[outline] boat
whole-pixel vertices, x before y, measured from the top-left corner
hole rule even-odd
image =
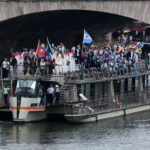
[[[149,75],[150,71],[148,70],[144,61],[141,61],[141,63],[139,63],[139,67],[137,64],[138,72],[138,74],[136,74],[134,69],[129,73],[121,73],[121,69],[119,73],[119,74],[115,76],[116,75],[108,76],[110,77],[103,76],[102,70],[91,70],[89,73],[87,70],[82,72],[82,76],[84,74],[85,78],[82,80],[75,80],[76,84],[81,84],[81,86],[85,84],[91,84],[89,85],[95,84],[95,90],[94,88],[95,96],[95,97],[88,100],[85,96],[90,96],[89,91],[90,93],[92,89],[91,87],[87,94],[87,92],[83,90],[83,92],[79,94],[80,96],[80,101],[82,98],[83,102],[79,101],[76,103],[72,102],[66,103],[66,106],[70,106],[70,111],[64,115],[68,122],[77,123],[94,122],[100,120],[112,118],[117,117],[124,116],[145,111],[150,110],[150,94],[148,88],[149,90]],[[93,80],[84,80],[90,77],[90,72],[92,77],[93,75]],[[104,96],[106,91],[104,86],[107,86],[107,92],[106,97]],[[86,86],[84,88],[88,89],[90,87]],[[98,95],[99,99],[96,99]],[[84,93],[85,95],[81,94]]]
[[[38,121],[41,120],[46,119],[46,110],[45,103],[42,107],[40,104],[41,99],[39,95],[38,97],[38,88],[39,84],[38,80],[32,79],[19,78],[17,81],[16,88],[15,96],[10,96],[10,109],[12,112],[13,117],[13,121],[22,122]]]
[[[78,111],[72,111],[71,113],[65,114],[65,118],[66,118],[68,122],[75,123],[82,123],[93,122],[97,122],[99,120],[109,119],[111,118],[125,116],[127,115],[136,113],[148,110],[150,110],[150,101],[149,103],[137,105],[129,105],[126,107],[122,107],[115,109],[110,109],[98,111],[94,111],[94,109],[92,109],[92,107],[80,105],[78,105],[78,108],[76,108],[77,106],[72,107],[72,109],[78,109]],[[71,105],[73,105],[72,103]]]
[[[150,95],[149,91],[150,81],[149,83],[150,72],[145,61],[142,61],[137,64],[138,75],[132,66],[130,72],[128,70],[124,72],[121,67],[117,72],[108,75],[106,70],[101,68],[79,69],[79,66],[76,66],[76,70],[71,72],[57,74],[53,73],[53,74],[47,76],[23,75],[17,75],[9,78],[11,85],[11,93],[9,97],[9,101],[10,103],[9,107],[13,117],[13,121],[20,122],[31,122],[43,120],[50,118],[53,116],[60,116],[64,118],[70,122],[85,122],[98,121],[98,120],[121,116],[126,116],[126,115],[143,111],[150,110]],[[42,105],[40,105],[41,98],[38,93],[39,87],[41,83],[45,85],[46,88],[51,84],[55,85],[58,84],[61,86],[60,91],[60,97],[59,102],[54,102],[49,106],[45,103]],[[2,80],[4,86],[6,80]]]
[[[44,104],[41,104],[41,97],[39,93],[39,89],[41,84],[44,84],[47,88],[51,84],[55,85],[59,83],[55,81],[56,77],[57,79],[61,79],[62,76],[57,77],[53,75],[49,78],[47,78],[28,76],[21,76],[12,79],[13,85],[11,89],[14,89],[15,87],[15,92],[10,95],[9,98],[10,105],[10,109],[12,113],[14,123],[15,122],[30,122],[39,121],[47,119],[48,114],[50,109],[53,107],[55,107],[54,105],[48,106],[47,107],[46,100],[45,100]]]

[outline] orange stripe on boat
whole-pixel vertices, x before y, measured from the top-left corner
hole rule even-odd
[[[10,109],[17,109],[17,107],[15,107],[11,106]]]
[[[20,109],[25,110],[32,110],[33,109],[34,110],[45,109],[45,106],[40,106],[42,107],[20,107]],[[11,106],[10,109],[17,109],[17,107],[15,107]]]

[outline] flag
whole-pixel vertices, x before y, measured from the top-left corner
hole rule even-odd
[[[37,55],[44,55],[46,51],[46,47],[44,43],[40,44],[40,40],[39,40],[36,52]]]
[[[47,37],[46,46],[46,53],[52,53],[51,46]]]
[[[47,60],[50,56],[51,58],[52,53],[51,46],[49,42],[48,37],[46,43],[46,48],[45,57]]]
[[[84,28],[84,33],[83,44],[86,43],[91,43],[93,41],[90,35],[89,35],[85,29]]]

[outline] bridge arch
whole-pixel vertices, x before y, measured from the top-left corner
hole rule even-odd
[[[50,1],[46,0],[33,0],[29,2],[28,0],[13,1],[11,0],[3,0],[0,4],[0,21],[3,21],[12,18],[24,15],[40,12],[50,11],[57,10],[82,10],[95,11],[109,13],[118,15],[138,20],[146,23],[150,23],[150,1],[141,1],[143,0],[135,1],[128,1],[122,0],[124,1],[118,0],[114,1],[100,0],[82,0],[84,1],[78,0],[75,1],[71,0],[54,0]]]

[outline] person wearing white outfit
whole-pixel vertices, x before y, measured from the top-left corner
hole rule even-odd
[[[17,66],[18,64],[17,71],[17,75],[23,75],[23,71],[24,69],[23,65],[24,61],[22,56],[21,55],[17,55],[16,57],[17,61]]]
[[[44,59],[41,59],[40,66],[41,75],[44,76],[45,74],[45,64],[46,66]]]

